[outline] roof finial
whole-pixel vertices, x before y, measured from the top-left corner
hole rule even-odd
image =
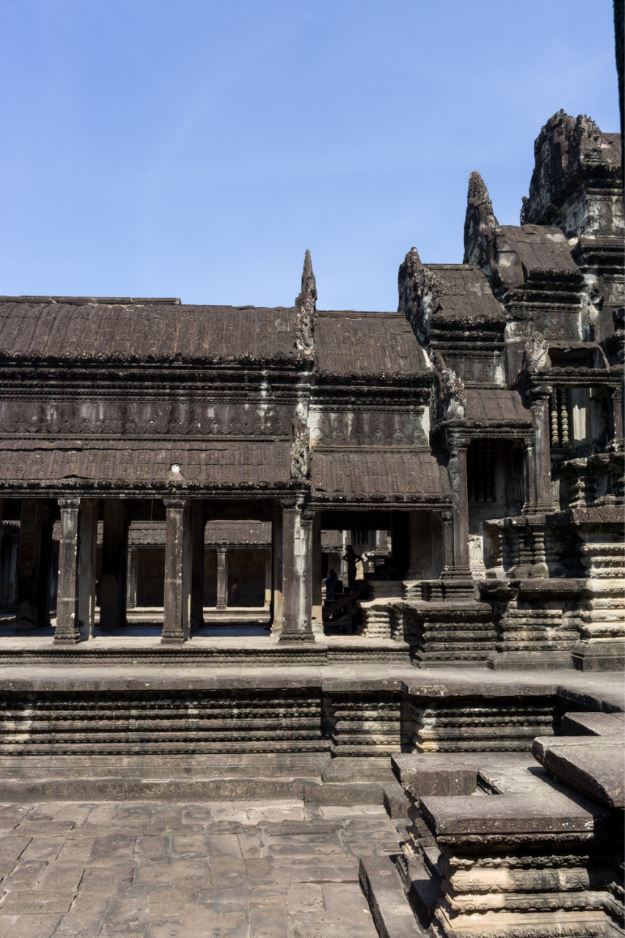
[[[314,323],[316,311],[317,292],[315,276],[313,270],[311,254],[308,248],[305,253],[301,282],[301,289],[295,301],[295,305],[297,313],[296,343],[298,349],[305,357],[312,357],[314,346]]]
[[[478,171],[472,171],[469,177],[467,200],[467,205],[464,228],[464,262],[483,268],[487,265],[488,257],[487,243],[490,239],[489,237],[497,226],[498,222],[494,214],[492,202],[486,184]]]

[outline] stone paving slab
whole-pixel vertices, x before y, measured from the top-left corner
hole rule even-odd
[[[399,851],[397,831],[381,806],[309,806],[296,799],[270,802],[204,803],[180,802],[47,802],[39,804],[0,804],[0,938],[90,938],[121,935],[145,938],[327,938],[376,938],[377,932],[359,881],[360,856],[385,856]]]

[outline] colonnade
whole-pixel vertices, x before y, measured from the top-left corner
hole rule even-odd
[[[168,496],[163,500],[165,511],[164,598],[162,643],[178,644],[187,640],[203,620],[203,598],[205,504],[202,500]],[[60,498],[59,573],[55,642],[72,644],[88,637],[92,630],[95,607],[95,556],[97,533],[97,506],[95,500],[79,498]],[[297,505],[276,503],[273,510],[273,617],[282,641],[308,642],[313,640],[312,623],[312,538],[315,525],[314,516]],[[100,622],[103,629],[124,627],[126,622],[128,516],[126,499],[108,499],[105,504],[100,585]],[[227,580],[225,556],[222,552],[223,561],[218,563],[218,596],[224,599]]]

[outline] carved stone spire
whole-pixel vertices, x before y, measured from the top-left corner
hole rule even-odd
[[[481,175],[474,170],[470,175],[469,180],[464,230],[464,255],[463,262],[485,269],[489,268],[490,252],[489,248],[492,242],[492,235],[498,223],[494,213],[488,190]]]
[[[441,285],[439,279],[431,268],[424,266],[416,248],[411,247],[399,269],[398,278],[399,299],[398,312],[402,313],[410,323],[420,344],[426,348],[429,344],[429,335],[432,316],[436,309],[441,292]]]
[[[317,293],[316,282],[313,270],[310,251],[306,249],[301,282],[301,290],[295,301],[297,315],[296,334],[296,341],[297,349],[306,357],[312,357],[314,348],[314,326],[316,310]]]

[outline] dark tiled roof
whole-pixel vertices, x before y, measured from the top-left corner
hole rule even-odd
[[[436,280],[437,305],[435,315],[444,317],[445,320],[456,320],[480,322],[499,320],[505,322],[506,316],[503,308],[493,295],[488,279],[481,271],[468,265],[433,265],[425,265],[432,273]]]
[[[560,228],[535,225],[524,225],[522,226],[500,226],[497,230],[497,245],[501,265],[502,252],[509,250],[514,252],[526,275],[539,275],[545,272],[556,272],[561,274],[582,276],[571,256],[571,250],[567,239]]]
[[[99,303],[37,302],[9,301],[0,302],[0,359],[57,362],[77,362],[182,363],[223,362],[247,360],[281,361],[295,357],[295,311],[283,308],[200,306],[145,302],[111,304]]]
[[[419,346],[409,325],[403,316],[397,313],[386,313],[343,311],[320,311],[315,325],[316,359],[316,370],[323,375],[390,378],[411,378],[426,374],[428,367],[424,353]]]
[[[465,388],[466,401],[465,418],[467,422],[479,424],[499,423],[532,424],[531,412],[523,405],[521,398],[517,391],[499,388]]]
[[[319,498],[370,497],[390,501],[408,498],[415,500],[419,498],[447,497],[450,491],[447,471],[431,454],[422,452],[363,451],[353,452],[314,453],[312,461],[312,481],[315,496]]]
[[[286,443],[269,443],[177,444],[169,447],[125,445],[113,447],[109,444],[82,446],[57,442],[33,444],[22,447],[4,447],[0,468],[0,483],[41,486],[60,484],[100,483],[104,486],[165,487],[175,480],[181,485],[228,487],[286,484],[290,474],[290,445]],[[171,465],[180,466],[180,476],[171,476]]]

